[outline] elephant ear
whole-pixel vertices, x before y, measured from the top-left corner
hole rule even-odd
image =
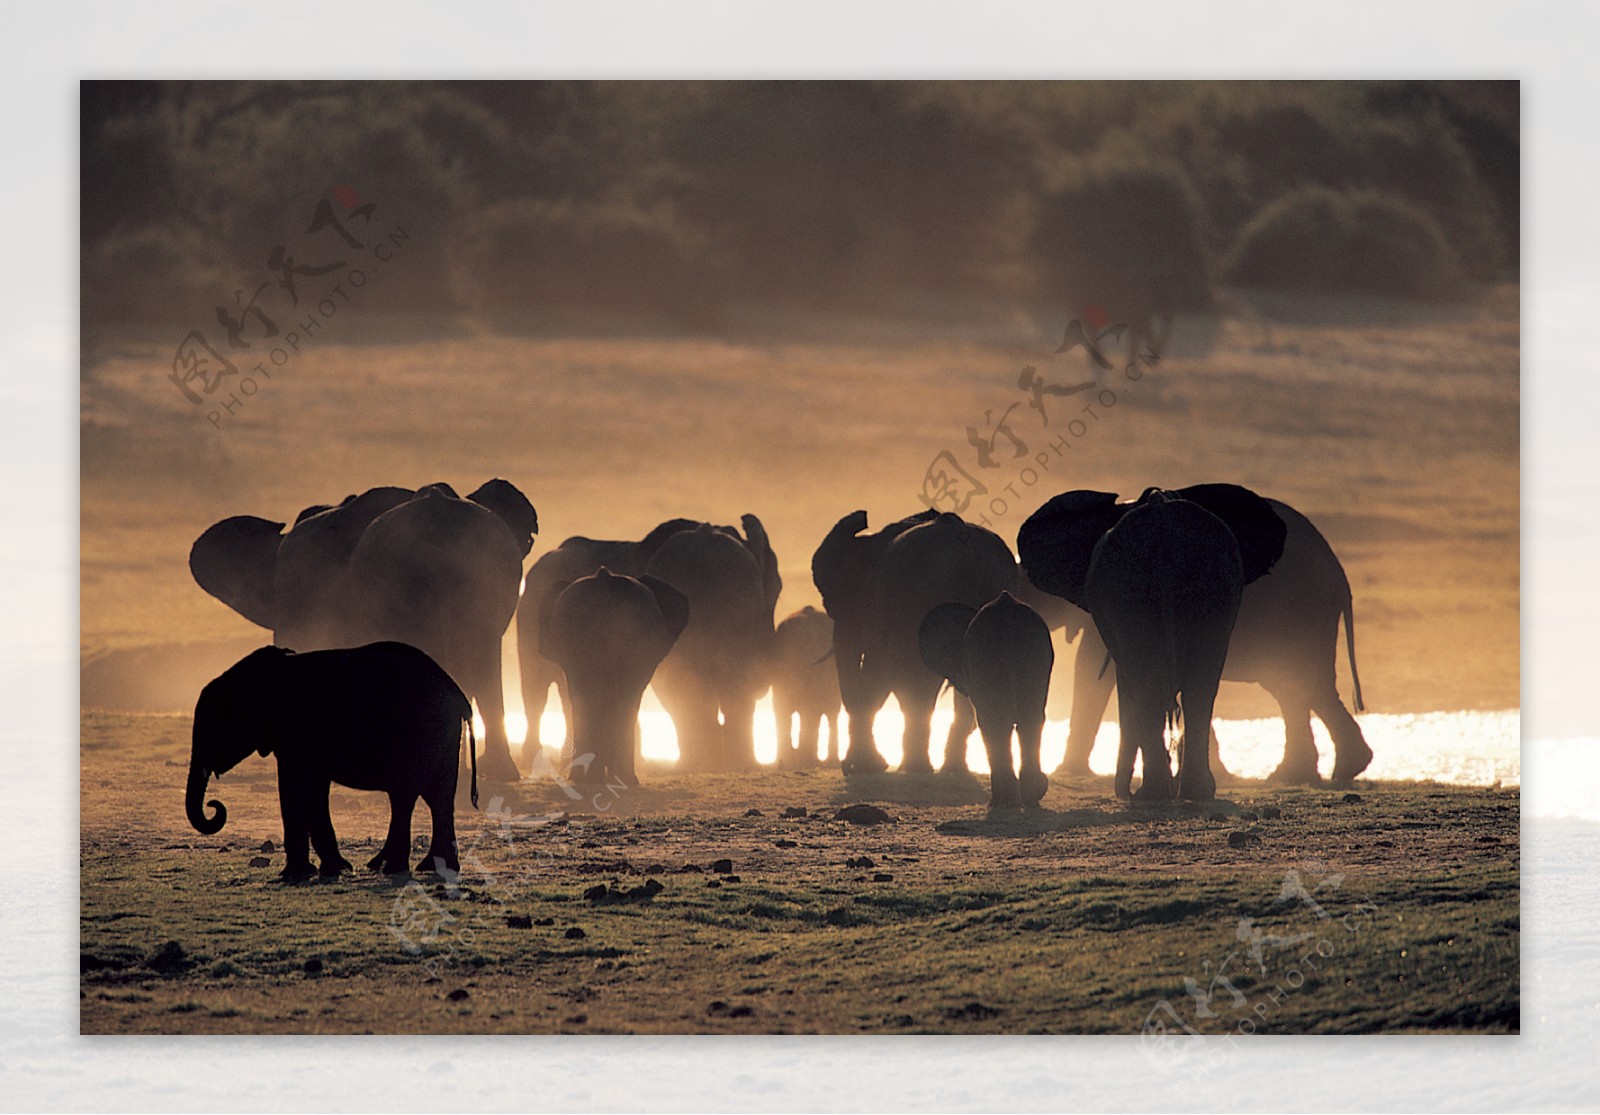
[[[523,556],[531,552],[534,537],[538,531],[537,513],[532,504],[518,488],[503,479],[492,479],[468,496],[469,500],[492,511],[503,520],[514,537]]]
[[[686,627],[690,617],[690,604],[686,595],[664,581],[651,575],[643,575],[638,579],[653,594],[665,622],[669,638],[668,648],[675,643]]]
[[[779,573],[777,560],[764,527],[758,517],[752,514],[746,514],[741,517],[741,524],[745,533],[745,544],[756,559],[761,571],[763,586],[763,599],[774,609],[782,588],[782,580]]]
[[[250,621],[270,630],[276,626],[274,583],[278,550],[285,524],[253,516],[236,516],[221,521],[206,530],[194,543],[189,558],[190,570],[200,587]]]
[[[567,656],[565,646],[556,636],[556,630],[552,622],[556,603],[564,591],[574,583],[574,579],[565,579],[554,583],[549,587],[539,605],[539,653],[544,657],[561,665]]]
[[[870,572],[861,553],[865,541],[858,536],[869,526],[866,510],[857,510],[841,518],[828,533],[813,555],[812,564],[813,583],[822,596],[825,609],[837,619],[841,606],[849,607],[864,590],[863,582]]]
[[[1265,499],[1247,488],[1230,484],[1202,484],[1178,490],[1174,494],[1198,505],[1224,521],[1237,539],[1246,585],[1266,574],[1282,556],[1288,527]]]
[[[965,635],[977,609],[958,602],[947,602],[937,606],[927,613],[919,626],[919,648],[923,662],[929,670],[949,680],[958,691],[966,692],[966,681],[962,667]]]
[[[333,505],[312,505],[301,511],[296,517],[293,525],[297,525],[305,520],[322,513],[333,509]]]
[[[1126,513],[1129,505],[1118,505],[1115,493],[1075,490],[1058,495],[1039,508],[1021,527],[1018,534],[1018,551],[1025,574],[1036,588],[1067,600],[1081,608],[1085,608],[1085,580],[1095,545]]]

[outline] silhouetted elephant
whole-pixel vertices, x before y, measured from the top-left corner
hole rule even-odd
[[[1268,574],[1245,586],[1221,679],[1259,683],[1277,699],[1285,724],[1285,755],[1270,780],[1291,783],[1319,783],[1318,758],[1309,718],[1313,710],[1325,723],[1335,747],[1334,782],[1347,782],[1365,770],[1373,756],[1359,726],[1339,697],[1336,681],[1339,623],[1343,617],[1356,711],[1364,708],[1355,657],[1351,592],[1345,571],[1326,540],[1309,520],[1287,504],[1269,498],[1268,503],[1287,527],[1282,556]],[[1057,773],[1066,776],[1089,776],[1089,755],[1115,681],[1115,669],[1104,669],[1106,648],[1093,622],[1088,622],[1077,653],[1069,733],[1065,757]],[[1174,492],[1185,499],[1191,488]]]
[[[297,653],[273,645],[253,652],[204,687],[197,703],[185,803],[187,818],[197,831],[209,835],[221,830],[228,814],[219,800],[206,803],[215,813],[207,817],[202,801],[211,775],[228,772],[251,753],[276,754],[287,879],[311,874],[308,841],[316,848],[323,876],[352,869],[339,852],[328,809],[330,783],[388,794],[392,816],[384,846],[367,866],[390,873],[407,871],[412,813],[418,796],[428,805],[432,819],[432,844],[417,870],[458,869],[453,816],[463,725],[474,757],[470,704],[459,686],[424,652],[402,643],[380,642],[358,648]],[[471,796],[477,805],[475,756]]]
[[[832,661],[834,625],[827,615],[808,605],[778,623],[774,641],[773,666],[773,707],[777,744],[777,762],[780,767],[815,767],[818,762],[819,723],[830,723],[829,737],[824,761],[831,765],[837,762],[841,749],[841,700],[837,670]],[[799,714],[798,742],[795,741],[794,715]]]
[[[570,690],[573,748],[570,778],[580,784],[636,785],[635,760],[638,718],[643,691],[689,621],[689,599],[666,583],[648,574],[641,579],[615,574],[603,565],[595,574],[569,582],[559,582],[548,590],[540,609],[540,647],[561,667]]]
[[[518,611],[517,642],[523,699],[529,726],[522,752],[522,767],[530,769],[539,747],[539,722],[547,706],[550,685],[558,687],[568,733],[562,751],[568,751],[573,713],[562,668],[543,651],[540,630],[541,607],[552,586],[586,577],[604,566],[616,575],[641,578],[655,552],[670,535],[699,526],[695,520],[675,519],[660,524],[638,542],[601,540],[578,536],[568,538],[556,548],[543,554],[527,572],[523,589],[523,604]]]
[[[1173,797],[1172,772],[1163,740],[1163,725],[1180,707],[1185,726],[1176,794],[1187,800],[1208,800],[1216,794],[1207,754],[1212,712],[1244,585],[1266,573],[1281,555],[1287,528],[1268,503],[1255,493],[1233,485],[1207,485],[1188,490],[1189,499],[1152,487],[1132,505],[1118,505],[1114,493],[1072,491],[1051,499],[1023,524],[1017,540],[1024,568],[1036,586],[1082,606],[1093,618],[1118,669],[1121,738],[1114,787],[1119,798],[1130,796],[1134,751],[1142,754],[1144,775],[1138,798],[1160,800]]]
[[[282,524],[251,516],[236,516],[213,525],[194,543],[189,564],[199,586],[252,621],[273,630],[275,644],[300,651],[357,646],[379,639],[405,642],[429,653],[477,702],[486,726],[484,777],[503,782],[519,778],[506,737],[501,675],[501,639],[516,609],[523,562],[537,530],[537,514],[521,492],[504,480],[491,480],[463,500],[441,483],[423,489],[375,488],[331,508],[309,507],[286,534]]]
[[[978,610],[962,603],[944,603],[929,611],[919,629],[921,656],[929,669],[943,676],[972,701],[991,770],[991,810],[1038,806],[1049,786],[1040,764],[1040,747],[1054,653],[1050,629],[1038,613],[1005,591]],[[1020,775],[1013,769],[1011,739],[1015,729],[1020,753]]]
[[[917,639],[923,617],[938,604],[955,601],[977,608],[1015,585],[1019,570],[1007,544],[992,532],[964,522],[957,515],[929,510],[896,522],[872,535],[861,535],[868,525],[865,511],[854,511],[832,528],[812,557],[813,580],[835,625],[835,663],[849,720],[846,748],[840,764],[846,773],[882,771],[887,764],[872,742],[873,717],[893,692],[905,717],[902,771],[931,770],[929,749],[932,713],[944,679],[924,666]],[[946,741],[944,769],[965,769],[965,744],[972,725],[970,706],[958,699],[957,722]]]
[[[689,600],[689,621],[680,638],[656,672],[651,686],[675,724],[680,752],[680,770],[735,770],[755,767],[753,730],[754,706],[770,685],[775,603],[782,588],[777,562],[760,519],[749,514],[742,516],[743,535],[733,528],[703,524],[669,535],[649,561],[646,572],[681,591]]]

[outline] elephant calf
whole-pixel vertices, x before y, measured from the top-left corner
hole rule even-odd
[[[1049,786],[1039,758],[1054,652],[1049,627],[1039,614],[1007,592],[978,609],[952,601],[930,609],[919,627],[921,656],[929,670],[946,678],[973,703],[991,769],[991,810],[1038,806]],[[1020,775],[1013,770],[1011,740],[1014,729],[1020,746]]]
[[[230,770],[251,753],[276,754],[286,860],[284,878],[304,878],[312,873],[307,840],[316,848],[323,876],[352,869],[339,852],[328,809],[330,783],[387,793],[392,811],[386,842],[367,866],[393,874],[407,871],[412,811],[421,796],[432,815],[432,842],[417,870],[459,869],[453,817],[463,722],[472,754],[472,803],[477,805],[477,765],[469,702],[459,686],[426,653],[403,643],[381,642],[357,648],[297,653],[273,645],[253,652],[204,687],[195,710],[192,754],[186,790],[186,813],[194,829],[208,836],[221,830],[228,814],[219,800],[205,803],[215,812],[208,817],[201,803],[211,776]]]
[[[773,669],[773,703],[779,768],[816,766],[818,762],[819,724],[832,722],[824,761],[832,766],[842,750],[840,740],[842,703],[837,671],[832,662],[833,620],[810,605],[784,619],[777,627],[774,640]],[[796,744],[793,717],[797,712],[801,720]]]

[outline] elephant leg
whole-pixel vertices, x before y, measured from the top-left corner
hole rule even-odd
[[[1213,723],[1209,736],[1209,759],[1211,772],[1217,781],[1232,781],[1234,776],[1225,767],[1220,755],[1220,742]]]
[[[887,762],[875,746],[873,736],[873,726],[876,714],[882,704],[881,700],[874,704],[859,704],[855,707],[847,709],[848,725],[840,760],[841,770],[846,774],[880,773],[887,770]]]
[[[678,740],[679,754],[677,768],[681,771],[709,770],[715,766],[720,730],[716,715],[716,704],[708,688],[688,670],[658,671],[652,684],[659,699],[673,721]]]
[[[954,717],[944,743],[944,753],[940,769],[945,773],[970,774],[967,758],[967,742],[977,723],[977,717],[972,701],[962,694],[956,691],[953,704]]]
[[[797,711],[787,699],[779,696],[775,688],[773,704],[773,716],[776,745],[776,766],[781,770],[788,770],[798,765],[798,756],[794,744],[794,727],[793,720]],[[802,717],[802,733],[804,725]]]
[[[519,646],[519,651],[524,659],[521,663],[523,704],[527,721],[527,733],[518,758],[519,767],[526,773],[531,773],[536,767],[542,745],[540,730],[541,722],[549,700],[549,686],[553,680],[543,668],[546,663],[541,658],[538,666],[531,666],[526,658],[538,656],[531,648],[525,650]]]
[[[1358,723],[1341,701],[1335,689],[1316,699],[1312,707],[1327,728],[1334,744],[1336,758],[1331,780],[1338,785],[1347,784],[1368,768],[1374,755]]]
[[[979,717],[980,729],[990,768],[991,794],[989,809],[995,811],[1021,808],[1024,803],[1012,759],[1012,723]]]
[[[329,803],[330,784],[324,780],[319,786],[314,796],[307,797],[310,825],[310,837],[320,861],[319,873],[324,876],[336,876],[342,872],[353,870],[353,865],[340,854],[335,833],[332,825]]]
[[[379,851],[367,864],[369,869],[389,874],[399,874],[407,871],[410,848],[410,821],[413,807],[404,794],[392,790],[388,795],[391,808],[391,816],[384,844]]]
[[[1183,692],[1184,731],[1181,744],[1177,796],[1185,801],[1207,801],[1215,798],[1216,783],[1209,764],[1213,714],[1216,692],[1215,687],[1202,684]]]
[[[740,695],[722,698],[719,703],[722,712],[719,769],[731,771],[744,771],[756,768],[753,726],[756,699]]]
[[[838,765],[842,751],[842,717],[837,711],[831,714],[826,714],[822,717],[823,727],[827,728],[828,736],[827,741],[823,750],[822,761],[827,766],[834,766]]]
[[[1269,777],[1269,782],[1296,785],[1320,784],[1322,780],[1318,768],[1318,756],[1310,724],[1310,703],[1302,693],[1295,691],[1274,693],[1279,704],[1285,727],[1285,747],[1283,759],[1278,767]]]
[[[492,652],[486,651],[479,655],[477,665],[470,670],[471,685],[462,686],[476,699],[485,727],[483,752],[479,767],[480,779],[495,782],[518,782],[522,774],[512,758],[505,726],[500,641],[497,636],[493,641]]]
[[[1042,770],[1040,759],[1044,719],[1040,717],[1017,723],[1017,733],[1020,755],[1020,786],[1021,802],[1024,808],[1037,808],[1048,789],[1048,779]]]
[[[899,693],[904,723],[902,742],[903,758],[899,769],[903,773],[919,773],[932,771],[930,751],[931,739],[931,722],[937,695],[937,688],[931,696],[920,693]]]
[[[1090,758],[1095,741],[1115,684],[1115,667],[1106,664],[1107,650],[1097,629],[1092,622],[1084,626],[1074,664],[1074,684],[1067,745],[1064,757],[1056,772],[1059,777],[1091,778]]]
[[[280,761],[278,776],[281,813],[284,831],[285,866],[281,874],[284,879],[307,879],[313,872],[309,851],[310,822],[301,780],[293,770],[286,771]]]
[[[799,727],[798,750],[795,754],[797,766],[803,769],[815,768],[818,764],[818,747],[821,716],[813,709],[801,711],[799,715]]]
[[[1163,739],[1165,712],[1163,701],[1138,695],[1124,681],[1119,691],[1119,715],[1121,735],[1114,788],[1118,798],[1142,800],[1169,800],[1172,795],[1172,777]],[[1143,760],[1142,783],[1137,793],[1130,792],[1135,754],[1141,755]]]
[[[417,866],[418,873],[443,870],[460,873],[454,821],[453,795],[443,789],[431,789],[423,795],[431,816],[431,842],[427,854]],[[411,808],[407,808],[407,829],[409,825]]]

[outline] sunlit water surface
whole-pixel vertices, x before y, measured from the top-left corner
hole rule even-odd
[[[1459,785],[1521,785],[1520,710],[1396,714],[1368,713],[1357,717],[1375,757],[1363,777],[1379,780],[1426,780]],[[1223,762],[1232,773],[1249,779],[1269,775],[1282,758],[1285,732],[1280,718],[1216,721]],[[641,713],[643,757],[668,763],[679,757],[676,733],[670,718],[648,693]],[[892,767],[900,762],[903,716],[892,698],[875,720],[875,738]],[[763,763],[775,762],[777,732],[768,697],[758,703],[755,727],[756,757]],[[1574,799],[1572,815],[1600,815],[1600,787],[1594,778],[1581,777],[1571,787],[1553,786]],[[1112,775],[1119,732],[1116,723],[1102,723],[1090,764],[1096,774]],[[1068,725],[1064,720],[1046,724],[1042,750],[1043,769],[1052,770],[1064,755]],[[564,720],[553,699],[541,720],[540,740],[552,747],[564,737]],[[1321,722],[1312,720],[1323,776],[1331,775],[1334,758],[1332,743]],[[933,760],[937,765],[953,712],[942,706],[935,714],[933,726]],[[974,731],[966,745],[970,769],[987,774],[988,765],[979,735]],[[1574,749],[1569,759],[1586,765],[1600,752],[1591,741],[1571,741]],[[507,731],[514,743],[526,739],[527,718],[515,713],[507,716]]]

